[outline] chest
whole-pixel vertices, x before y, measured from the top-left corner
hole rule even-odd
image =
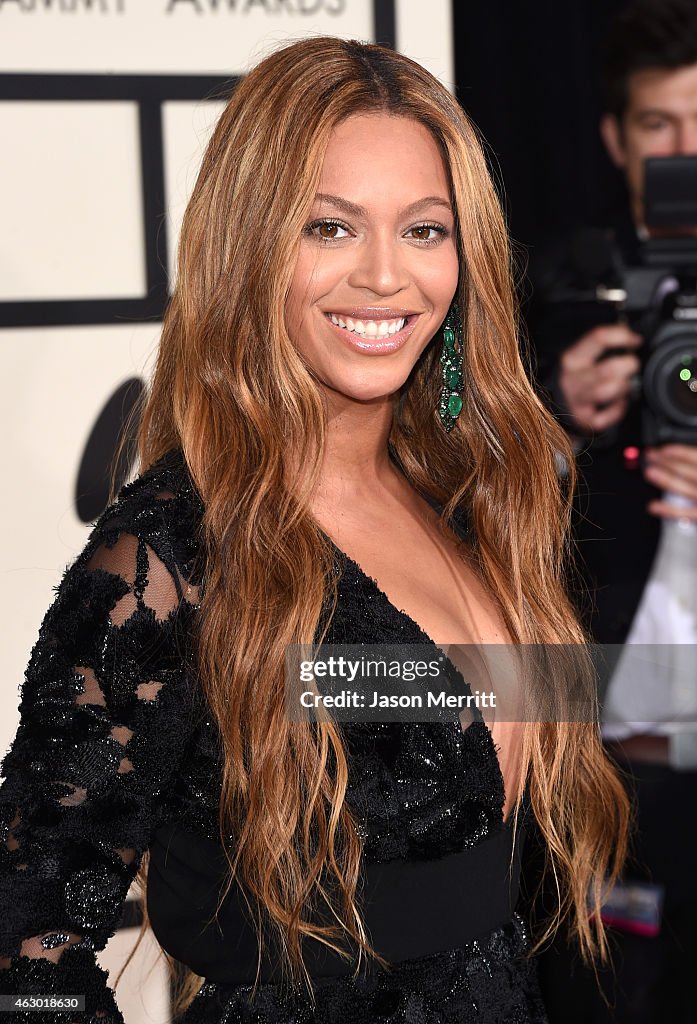
[[[509,639],[500,610],[482,581],[471,554],[462,542],[440,530],[437,523],[427,531],[409,521],[400,524],[380,523],[369,531],[345,531],[337,542],[341,548],[380,589],[392,605],[403,611],[419,625],[424,632],[440,646],[477,643],[502,643]]]

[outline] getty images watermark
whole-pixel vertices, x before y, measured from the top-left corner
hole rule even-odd
[[[441,648],[433,644],[325,644],[321,645],[290,645],[286,653],[286,712],[292,721],[315,721],[331,719],[341,722],[399,721],[436,722],[460,720],[511,721],[541,720],[556,721],[596,721],[598,713],[596,664],[585,645],[452,645]]]
[[[290,645],[286,652],[285,712],[292,721],[386,722],[477,721],[599,722],[601,706],[605,727],[614,723],[631,728],[658,721],[692,750],[697,765],[697,645],[481,644],[438,646],[432,644],[356,644]]]
[[[452,691],[445,656],[428,660],[405,656],[400,649],[387,656],[358,657],[329,653],[324,649],[321,657],[299,661],[299,682],[310,685],[321,679],[323,686],[319,688],[301,690],[298,696],[302,709],[324,708],[374,711],[378,709],[422,710],[434,708],[436,719],[443,709],[496,708],[496,695],[493,691],[456,693]],[[425,684],[415,691],[413,683]]]

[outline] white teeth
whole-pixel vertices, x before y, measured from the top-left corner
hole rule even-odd
[[[329,313],[329,318],[335,325],[368,338],[382,338],[393,335],[402,329],[406,323],[405,316],[399,319],[378,321],[372,320],[363,321],[359,320],[355,321],[349,317],[345,318],[333,313]]]

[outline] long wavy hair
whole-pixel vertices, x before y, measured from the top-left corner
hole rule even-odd
[[[335,127],[353,114],[377,112],[413,119],[428,128],[445,159],[456,216],[460,265],[459,302],[464,324],[464,405],[454,430],[446,435],[438,419],[440,331],[426,348],[395,403],[389,443],[411,485],[443,503],[443,524],[464,511],[472,527],[472,557],[516,644],[579,645],[585,639],[564,590],[564,570],[574,463],[566,437],[536,397],[522,365],[508,235],[476,130],[447,90],[421,66],[388,48],[319,36],[288,45],[267,57],[238,85],[212,136],[182,225],[176,285],[165,319],[156,368],[140,429],[139,452],[142,469],[173,448],[180,448],[205,508],[202,539],[207,565],[195,644],[200,682],[222,738],[223,768],[219,823],[229,869],[226,892],[235,879],[254,905],[260,948],[266,926],[275,930],[289,975],[311,985],[302,957],[302,941],[309,936],[342,954],[383,960],[368,943],[356,897],[362,842],[346,800],[347,761],[340,731],[334,723],[291,723],[284,708],[284,659],[287,645],[315,641],[336,595],[332,548],[309,511],[309,497],[318,478],[325,431],[323,394],[291,342],[283,315],[299,244],[316,193],[326,146]],[[625,846],[628,807],[623,788],[602,750],[597,724],[529,721],[523,728],[523,764],[518,792],[526,789],[557,880],[559,908],[551,927],[568,913],[585,957],[605,956],[606,946],[599,910],[604,880],[618,875]],[[192,1002],[201,980],[186,971],[175,1008],[178,1013]],[[570,470],[564,485],[556,468],[560,453]],[[236,835],[235,849],[227,849],[225,836]]]

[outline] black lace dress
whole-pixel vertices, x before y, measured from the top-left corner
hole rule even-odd
[[[220,768],[216,733],[196,684],[189,640],[200,594],[197,537],[202,508],[178,455],[174,452],[125,489],[98,522],[83,553],[67,571],[43,623],[23,684],[19,731],[1,766],[5,780],[0,788],[0,994],[85,994],[85,1013],[42,1012],[41,1021],[123,1022],[122,1015],[95,955],[115,932],[126,895],[145,851],[149,851],[148,911],[161,946],[207,980],[183,1017],[185,1024],[369,1024],[440,1024],[544,1022],[525,926],[515,911],[521,836],[503,821],[503,782],[491,736],[484,723],[360,723],[344,725],[350,772],[348,798],[364,842],[362,908],[372,945],[392,963],[389,971],[373,966],[353,978],[353,967],[313,942],[305,956],[314,983],[314,1001],[279,984],[273,952],[268,953],[253,1000],[257,948],[240,893],[232,890],[217,926],[204,927],[215,906],[221,866],[217,819]],[[393,606],[371,578],[337,549],[339,599],[327,642],[433,644],[413,620]],[[36,1014],[17,1010],[4,1017],[9,1021],[36,1021]]]

